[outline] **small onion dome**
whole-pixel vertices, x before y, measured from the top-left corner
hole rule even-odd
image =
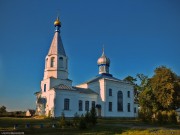
[[[110,64],[110,59],[105,56],[104,51],[102,55],[98,60],[97,63],[99,65],[105,65],[109,66]]]
[[[60,26],[61,28],[61,22],[59,20],[59,16],[54,23],[54,26]]]

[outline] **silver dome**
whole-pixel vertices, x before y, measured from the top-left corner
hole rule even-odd
[[[97,64],[100,65],[104,64],[108,66],[110,65],[110,59],[105,56],[104,51],[103,52],[102,56],[98,59]]]

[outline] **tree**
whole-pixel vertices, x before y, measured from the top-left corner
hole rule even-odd
[[[150,84],[153,92],[156,98],[157,102],[158,106],[159,104],[159,109],[164,110],[174,110],[180,107],[180,82],[176,74],[171,71],[170,69],[165,67],[166,66],[163,66],[156,68],[154,72],[156,73],[155,74],[150,80]]]
[[[87,127],[87,123],[83,114],[82,114],[80,118],[79,125],[79,129],[86,129]]]
[[[123,81],[126,81],[130,83],[134,86],[134,91],[135,101],[138,102],[138,93],[139,95],[138,89],[139,87],[136,83],[137,79],[131,76],[128,76],[124,78]]]
[[[6,107],[5,106],[1,106],[0,109],[0,114],[6,113],[7,111],[6,112]]]
[[[140,108],[141,115],[142,113],[143,118],[150,120],[154,117],[155,119],[159,119],[160,122],[162,117],[163,119],[165,115],[164,114],[176,109],[180,107],[180,81],[179,77],[168,68],[164,67],[166,66],[162,66],[157,68],[156,68],[154,72],[155,73],[152,78],[148,78],[141,75],[139,77],[141,81],[140,88],[141,88],[141,92],[139,96],[139,103],[141,110]],[[173,117],[175,116],[173,113]]]
[[[137,80],[138,79],[131,77],[133,76],[128,76],[122,80],[126,81],[130,82],[130,83],[135,85],[135,83]]]
[[[73,125],[76,127],[78,127],[78,126],[80,119],[78,114],[77,111],[74,115],[73,121]]]
[[[144,90],[145,90],[145,89],[148,84],[149,80],[148,76],[147,76],[143,74],[138,74],[136,75],[140,82],[140,83],[137,87],[137,88],[140,92]]]
[[[86,123],[89,123],[90,121],[90,114],[88,110],[85,115],[85,119]]]
[[[90,122],[94,125],[96,125],[97,121],[97,119],[95,107],[92,107],[90,113]]]

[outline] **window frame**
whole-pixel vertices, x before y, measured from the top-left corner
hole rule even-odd
[[[109,102],[108,107],[109,112],[112,112],[112,102]]]
[[[127,91],[127,97],[130,98],[130,91]]]
[[[89,101],[85,101],[85,111],[89,111]]]
[[[95,101],[92,101],[91,104],[91,108],[95,108],[95,103],[96,105]]]
[[[64,110],[70,110],[70,99],[66,98],[64,100]]]
[[[127,106],[127,112],[131,112],[130,103],[128,103]]]
[[[109,96],[112,96],[112,89],[110,87],[109,92]]]
[[[79,111],[83,111],[83,101],[81,100],[80,99],[78,103],[79,105]]]
[[[123,110],[123,92],[122,91],[118,91],[117,96],[117,110],[118,112],[122,112]]]

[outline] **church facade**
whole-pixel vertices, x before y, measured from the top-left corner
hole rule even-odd
[[[114,77],[109,72],[110,63],[110,59],[106,56],[103,49],[102,55],[97,62],[99,69],[99,74],[92,79],[76,86],[72,86],[72,81],[68,77],[68,58],[65,52],[65,50],[61,39],[60,32],[61,23],[58,18],[54,23],[55,29],[55,33],[48,53],[45,59],[45,63],[44,76],[41,82],[41,87],[40,91],[35,93],[37,99],[36,102],[36,115],[44,115],[52,117],[59,117],[63,111],[66,117],[73,117],[75,113],[78,113],[79,115],[84,114],[88,111],[93,107],[96,107],[97,116],[102,117],[137,117],[137,104],[134,103],[134,90],[133,85],[125,81],[123,81]]]

